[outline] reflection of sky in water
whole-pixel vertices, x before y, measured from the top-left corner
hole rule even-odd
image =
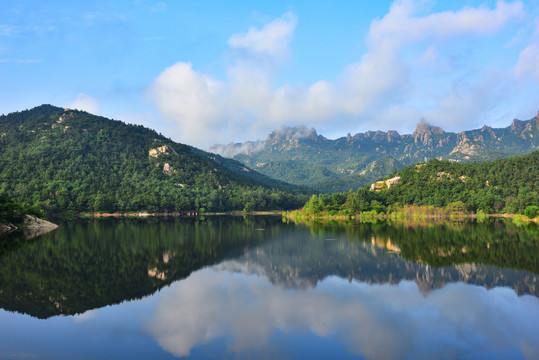
[[[287,290],[274,286],[264,277],[205,269],[194,273],[186,280],[173,284],[169,292],[162,297],[155,316],[150,322],[149,329],[163,348],[178,356],[188,355],[195,347],[225,338],[229,351],[247,353],[261,347],[267,350],[280,344],[272,344],[276,332],[284,334],[308,334],[329,338],[345,345],[352,353],[376,359],[428,358],[537,358],[539,354],[539,300],[531,296],[518,297],[513,290],[505,288],[487,290],[483,287],[452,283],[423,297],[415,283],[406,281],[396,286],[355,283],[349,284],[346,280],[333,277],[320,282],[315,289],[301,290]]]
[[[146,298],[90,311],[73,317],[55,317],[45,321],[0,310],[0,359],[93,359],[98,358],[161,359],[190,355],[194,358],[343,358],[364,355],[367,359],[446,358],[486,358],[537,359],[539,355],[539,299],[528,295],[519,297],[509,288],[486,289],[480,286],[451,284],[423,296],[414,282],[404,281],[397,285],[372,285],[331,277],[319,282],[316,287],[305,290],[286,289],[272,284],[264,276],[238,272],[218,271],[228,266],[219,266],[194,272],[187,279],[175,283]]]
[[[143,326],[153,314],[159,299],[157,292],[156,296],[148,297],[138,301],[125,302],[119,305],[105,307],[89,311],[79,315],[66,317],[58,316],[44,320],[33,318],[29,316],[0,310],[0,359],[122,359],[127,358],[132,359],[175,358],[171,355],[164,354],[154,340],[149,337]]]

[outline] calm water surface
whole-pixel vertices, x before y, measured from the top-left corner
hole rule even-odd
[[[539,359],[539,293],[538,280],[539,232],[535,226],[517,226],[507,223],[420,225],[357,224],[296,225],[283,223],[279,217],[211,217],[204,219],[133,219],[59,220],[61,228],[46,234],[11,234],[0,238],[0,359],[97,359],[240,358],[295,359],[299,358],[440,359]]]

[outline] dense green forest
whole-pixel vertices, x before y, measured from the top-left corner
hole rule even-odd
[[[84,112],[43,105],[32,109],[0,116],[0,193],[10,197],[14,202],[32,204],[50,212],[113,211],[147,211],[151,212],[247,210],[286,209],[300,207],[308,198],[304,189],[271,179],[247,168],[238,162],[215,155],[175,142],[143,126],[130,125]]]
[[[391,177],[400,176],[399,183],[379,191],[372,191],[367,187],[345,193],[341,193],[313,195],[303,208],[304,213],[308,215],[316,215],[326,212],[341,212],[351,214],[369,211],[384,212],[399,211],[406,204],[424,205],[443,208],[456,212],[513,213],[525,214],[531,218],[539,215],[539,150],[527,155],[477,164],[463,164],[446,161],[432,160],[426,163],[408,167],[395,173]]]

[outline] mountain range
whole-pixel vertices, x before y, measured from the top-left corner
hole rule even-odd
[[[300,208],[311,195],[306,187],[322,192],[337,192],[360,188],[408,166],[434,158],[458,162],[478,162],[528,153],[539,148],[539,117],[524,121],[514,120],[508,128],[494,129],[489,127],[458,133],[446,132],[421,120],[413,134],[400,135],[395,131],[370,131],[331,140],[306,127],[288,127],[272,132],[266,140],[211,147],[212,154],[187,145],[177,143],[153,130],[90,114],[86,112],[47,105],[42,105],[32,109],[0,116],[0,192],[17,203],[35,205],[51,212],[82,212],[86,211],[127,212],[131,211],[172,212],[286,209]]]
[[[210,152],[240,161],[248,167],[276,179],[298,185],[308,186],[318,191],[330,193],[347,191],[367,185],[407,166],[428,161],[433,158],[458,162],[480,162],[529,153],[539,148],[539,112],[536,117],[525,121],[515,119],[507,128],[492,128],[485,125],[480,129],[465,131],[459,133],[447,132],[438,127],[432,126],[422,119],[412,134],[400,134],[396,131],[370,131],[346,136],[333,140],[318,134],[315,129],[303,126],[293,127],[284,127],[273,132],[264,140],[211,146]]]

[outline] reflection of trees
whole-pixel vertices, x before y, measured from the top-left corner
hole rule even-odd
[[[45,235],[33,242],[27,243],[20,239],[5,243],[18,244],[0,251],[0,306],[7,310],[22,312],[42,318],[60,314],[75,314],[99,307],[149,295],[175,280],[184,278],[196,270],[219,261],[226,254],[249,243],[263,238],[264,232],[249,231],[249,225],[240,218],[233,221],[223,218],[203,222],[191,219],[129,219],[117,220],[111,219],[67,221],[56,231]],[[256,223],[256,227],[266,227],[272,219],[265,218]]]
[[[513,269],[524,270],[538,274],[539,270],[538,256],[539,252],[539,232],[536,224],[528,224],[524,226],[517,226],[511,222],[499,221],[494,221],[490,223],[474,224],[463,222],[444,221],[440,223],[422,222],[396,223],[380,222],[372,224],[366,223],[328,224],[312,223],[308,225],[313,235],[327,233],[330,228],[333,233],[346,233],[350,240],[373,241],[389,250],[394,246],[398,247],[403,258],[436,267],[450,266],[455,264],[478,263]]]
[[[460,281],[488,286],[510,286],[520,293],[539,294],[536,282],[539,235],[531,229],[503,223],[439,226],[391,226],[386,223],[370,224],[315,224],[308,226],[283,224],[280,218],[270,217],[241,218],[211,217],[204,221],[196,219],[109,219],[65,221],[59,229],[30,242],[13,239],[9,243],[15,246],[0,248],[0,306],[7,310],[22,312],[39,317],[76,313],[149,295],[176,280],[186,278],[192,272],[205,266],[221,263],[224,270],[262,273],[275,284],[287,287],[306,288],[331,275],[371,283],[397,283],[404,279],[415,280],[423,291],[440,287],[448,282]]]
[[[461,282],[477,284],[490,288],[497,286],[509,286],[519,294],[529,293],[539,296],[536,277],[538,236],[512,224],[496,223],[490,225],[462,224],[451,224],[447,226],[419,226],[415,224],[392,226],[385,223],[370,224],[338,223],[321,224],[299,225],[283,233],[282,238],[264,242],[238,260],[243,263],[261,265],[265,270],[265,275],[275,284],[292,288],[314,286],[318,281],[330,275],[335,275],[368,283],[395,284],[404,279],[414,280],[423,291],[441,287],[450,282]],[[503,254],[498,261],[495,254]],[[306,235],[300,228],[310,232]]]

